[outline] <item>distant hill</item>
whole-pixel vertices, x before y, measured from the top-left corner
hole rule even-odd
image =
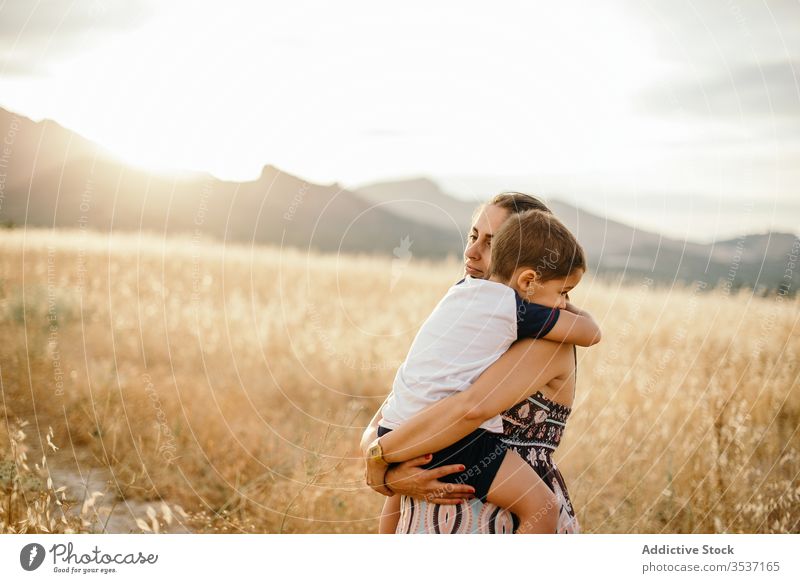
[[[576,236],[586,251],[592,268],[603,274],[621,275],[627,280],[639,280],[648,277],[663,283],[682,281],[703,281],[713,286],[722,284],[731,289],[765,287],[776,290],[781,284],[788,286],[790,293],[796,293],[800,284],[800,269],[793,269],[790,280],[784,279],[788,256],[799,242],[794,235],[782,233],[752,234],[711,244],[702,244],[666,237],[597,215],[558,200],[550,200],[546,203]],[[427,179],[373,183],[354,190],[372,202],[391,203],[395,200],[402,215],[442,227],[452,221],[468,225],[476,204],[447,195],[433,182]]]
[[[462,239],[458,228],[444,229],[410,220],[338,187],[312,184],[266,165],[257,181],[229,182],[201,173],[170,177],[129,166],[110,156],[105,150],[48,120],[37,123],[0,109],[0,132],[16,131],[0,215],[0,222],[34,226],[137,230],[171,234],[196,232],[229,241],[279,244],[330,252],[356,252],[390,254],[406,236],[411,240],[411,252],[419,256],[436,257],[461,253]]]
[[[173,176],[151,172],[125,164],[100,146],[48,119],[39,123],[0,108],[0,131],[11,143],[0,154],[0,171],[6,175],[0,185],[0,223],[10,225],[149,231],[164,234],[197,234],[240,243],[278,244],[321,251],[392,255],[406,238],[412,242],[409,251],[416,257],[440,258],[449,255],[461,256],[466,232],[476,204],[446,195],[435,182],[425,178],[372,184],[350,191],[335,185],[312,184],[267,165],[257,180],[245,182],[223,181],[205,173],[181,173]],[[593,271],[641,281],[644,276],[663,282],[700,280],[733,288],[765,286],[774,289],[782,283],[794,294],[800,283],[800,269],[791,270],[791,280],[783,279],[788,256],[797,240],[792,234],[749,234],[740,238],[707,245],[675,240],[599,216],[554,199],[547,204],[577,236],[587,252]]]
[[[92,158],[97,155],[111,157],[107,150],[50,120],[37,123],[25,117],[0,108],[0,129],[4,140],[0,147],[0,165],[6,176],[5,186],[7,199],[10,193],[26,189],[28,179],[36,172],[44,172],[60,167],[67,161],[85,158]]]
[[[446,229],[455,228],[466,232],[477,204],[461,200],[444,193],[435,182],[426,177],[406,180],[371,184],[360,187],[354,191],[370,203],[384,205],[395,214],[430,225]]]

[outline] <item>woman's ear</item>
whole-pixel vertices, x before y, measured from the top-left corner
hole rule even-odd
[[[517,274],[517,280],[516,282],[519,290],[527,297],[531,297],[535,294],[538,277],[534,269],[524,268]]]

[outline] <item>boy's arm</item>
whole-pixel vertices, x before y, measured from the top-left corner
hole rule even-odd
[[[586,311],[579,308],[568,301],[565,308],[561,310],[558,319],[552,328],[543,338],[554,341],[573,344],[585,347],[591,346],[599,342],[601,338],[601,330],[591,315]]]
[[[552,341],[583,346],[590,346],[600,341],[600,328],[589,313],[578,308],[567,300],[565,309],[549,308],[539,304],[526,303],[517,295],[517,331],[518,339],[525,338],[544,338]]]

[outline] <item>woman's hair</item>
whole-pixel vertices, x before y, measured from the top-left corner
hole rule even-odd
[[[478,207],[472,217],[474,222],[475,215],[485,206],[497,206],[505,209],[509,212],[509,216],[531,210],[539,210],[544,212],[551,213],[551,211],[544,202],[533,196],[519,192],[507,191],[496,195],[484,204]]]
[[[505,281],[509,281],[518,267],[532,268],[541,282],[568,276],[576,269],[586,269],[586,259],[583,249],[574,236],[561,221],[548,211],[531,210],[514,214],[507,219],[492,239],[492,254],[490,276],[495,275]]]

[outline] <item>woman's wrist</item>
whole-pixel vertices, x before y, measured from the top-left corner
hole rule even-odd
[[[371,488],[384,495],[389,496],[394,495],[394,491],[386,485],[386,475],[388,468],[386,465],[367,459],[365,476],[366,482]]]
[[[387,489],[392,495],[397,494],[390,484],[391,480],[389,474],[393,467],[393,465],[389,465],[386,469],[384,473],[383,480],[383,487]]]
[[[367,458],[375,462],[388,466],[389,462],[385,458],[380,437],[376,437],[370,444],[367,450]]]

